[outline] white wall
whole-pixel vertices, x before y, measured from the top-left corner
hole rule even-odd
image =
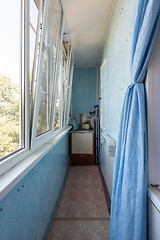
[[[149,149],[148,150],[149,156],[148,154],[149,160],[149,183],[156,184],[160,184],[160,32],[159,34],[155,48],[152,57],[150,61],[147,77],[146,86],[147,90],[147,94],[148,116],[148,145]]]
[[[148,201],[148,240],[159,240],[160,238],[160,229],[159,225],[160,221],[160,213],[159,211],[155,206],[149,198]]]
[[[101,153],[100,159],[101,161],[101,168],[105,181],[110,197],[111,199],[112,195],[112,189],[113,179],[114,163],[115,159],[114,154],[113,152],[113,156],[111,153],[110,155],[109,147],[112,147],[116,145],[115,141],[112,140],[109,136],[105,137],[101,134],[101,147],[100,145]]]

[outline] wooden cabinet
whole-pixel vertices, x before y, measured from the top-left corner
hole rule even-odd
[[[94,163],[94,132],[92,131],[72,131],[70,134],[70,153],[71,165],[93,165]]]

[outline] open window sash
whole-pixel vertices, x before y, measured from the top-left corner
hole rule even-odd
[[[42,0],[40,6],[39,27],[36,40],[36,60],[37,64],[34,64],[33,75],[33,80],[37,81],[33,81],[32,92],[33,99],[31,109],[32,109],[31,130],[31,148],[35,147],[42,144],[48,140],[51,139],[54,134],[54,120],[56,96],[56,91],[60,68],[61,55],[62,47],[62,40],[63,12],[60,0],[50,1],[52,0]],[[53,14],[55,10],[56,14]]]
[[[69,77],[68,92],[67,96],[68,100],[67,98],[66,111],[66,116],[65,121],[66,119],[66,124],[68,124],[69,120],[70,107],[71,103],[72,86],[73,76],[74,63],[74,59],[72,51],[71,52],[71,59],[70,68]]]
[[[69,100],[70,102],[70,98],[69,94],[71,94],[72,81],[73,73],[74,62],[72,49],[71,46],[70,46],[68,50],[67,62],[66,67],[67,68],[66,71],[66,82],[65,89],[64,102],[63,119],[63,124],[64,126],[68,124],[69,115],[68,111],[68,107],[70,106]],[[68,113],[68,117],[67,115]]]

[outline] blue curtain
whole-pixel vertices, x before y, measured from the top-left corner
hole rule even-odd
[[[158,34],[160,27],[160,0],[136,0],[135,19],[135,27],[133,43],[133,50],[131,66],[132,79],[134,82],[127,90],[124,101],[121,117],[121,121],[114,170],[113,185],[111,207],[110,230],[110,240],[147,240],[147,174],[148,170],[147,161],[147,124],[145,100],[145,92],[144,83],[148,65]]]

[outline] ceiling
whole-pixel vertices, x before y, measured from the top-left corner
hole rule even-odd
[[[75,66],[94,66],[98,65],[102,52],[107,31],[114,6],[115,0],[63,0],[63,4],[67,26],[69,34],[68,38],[70,39],[74,54]]]

